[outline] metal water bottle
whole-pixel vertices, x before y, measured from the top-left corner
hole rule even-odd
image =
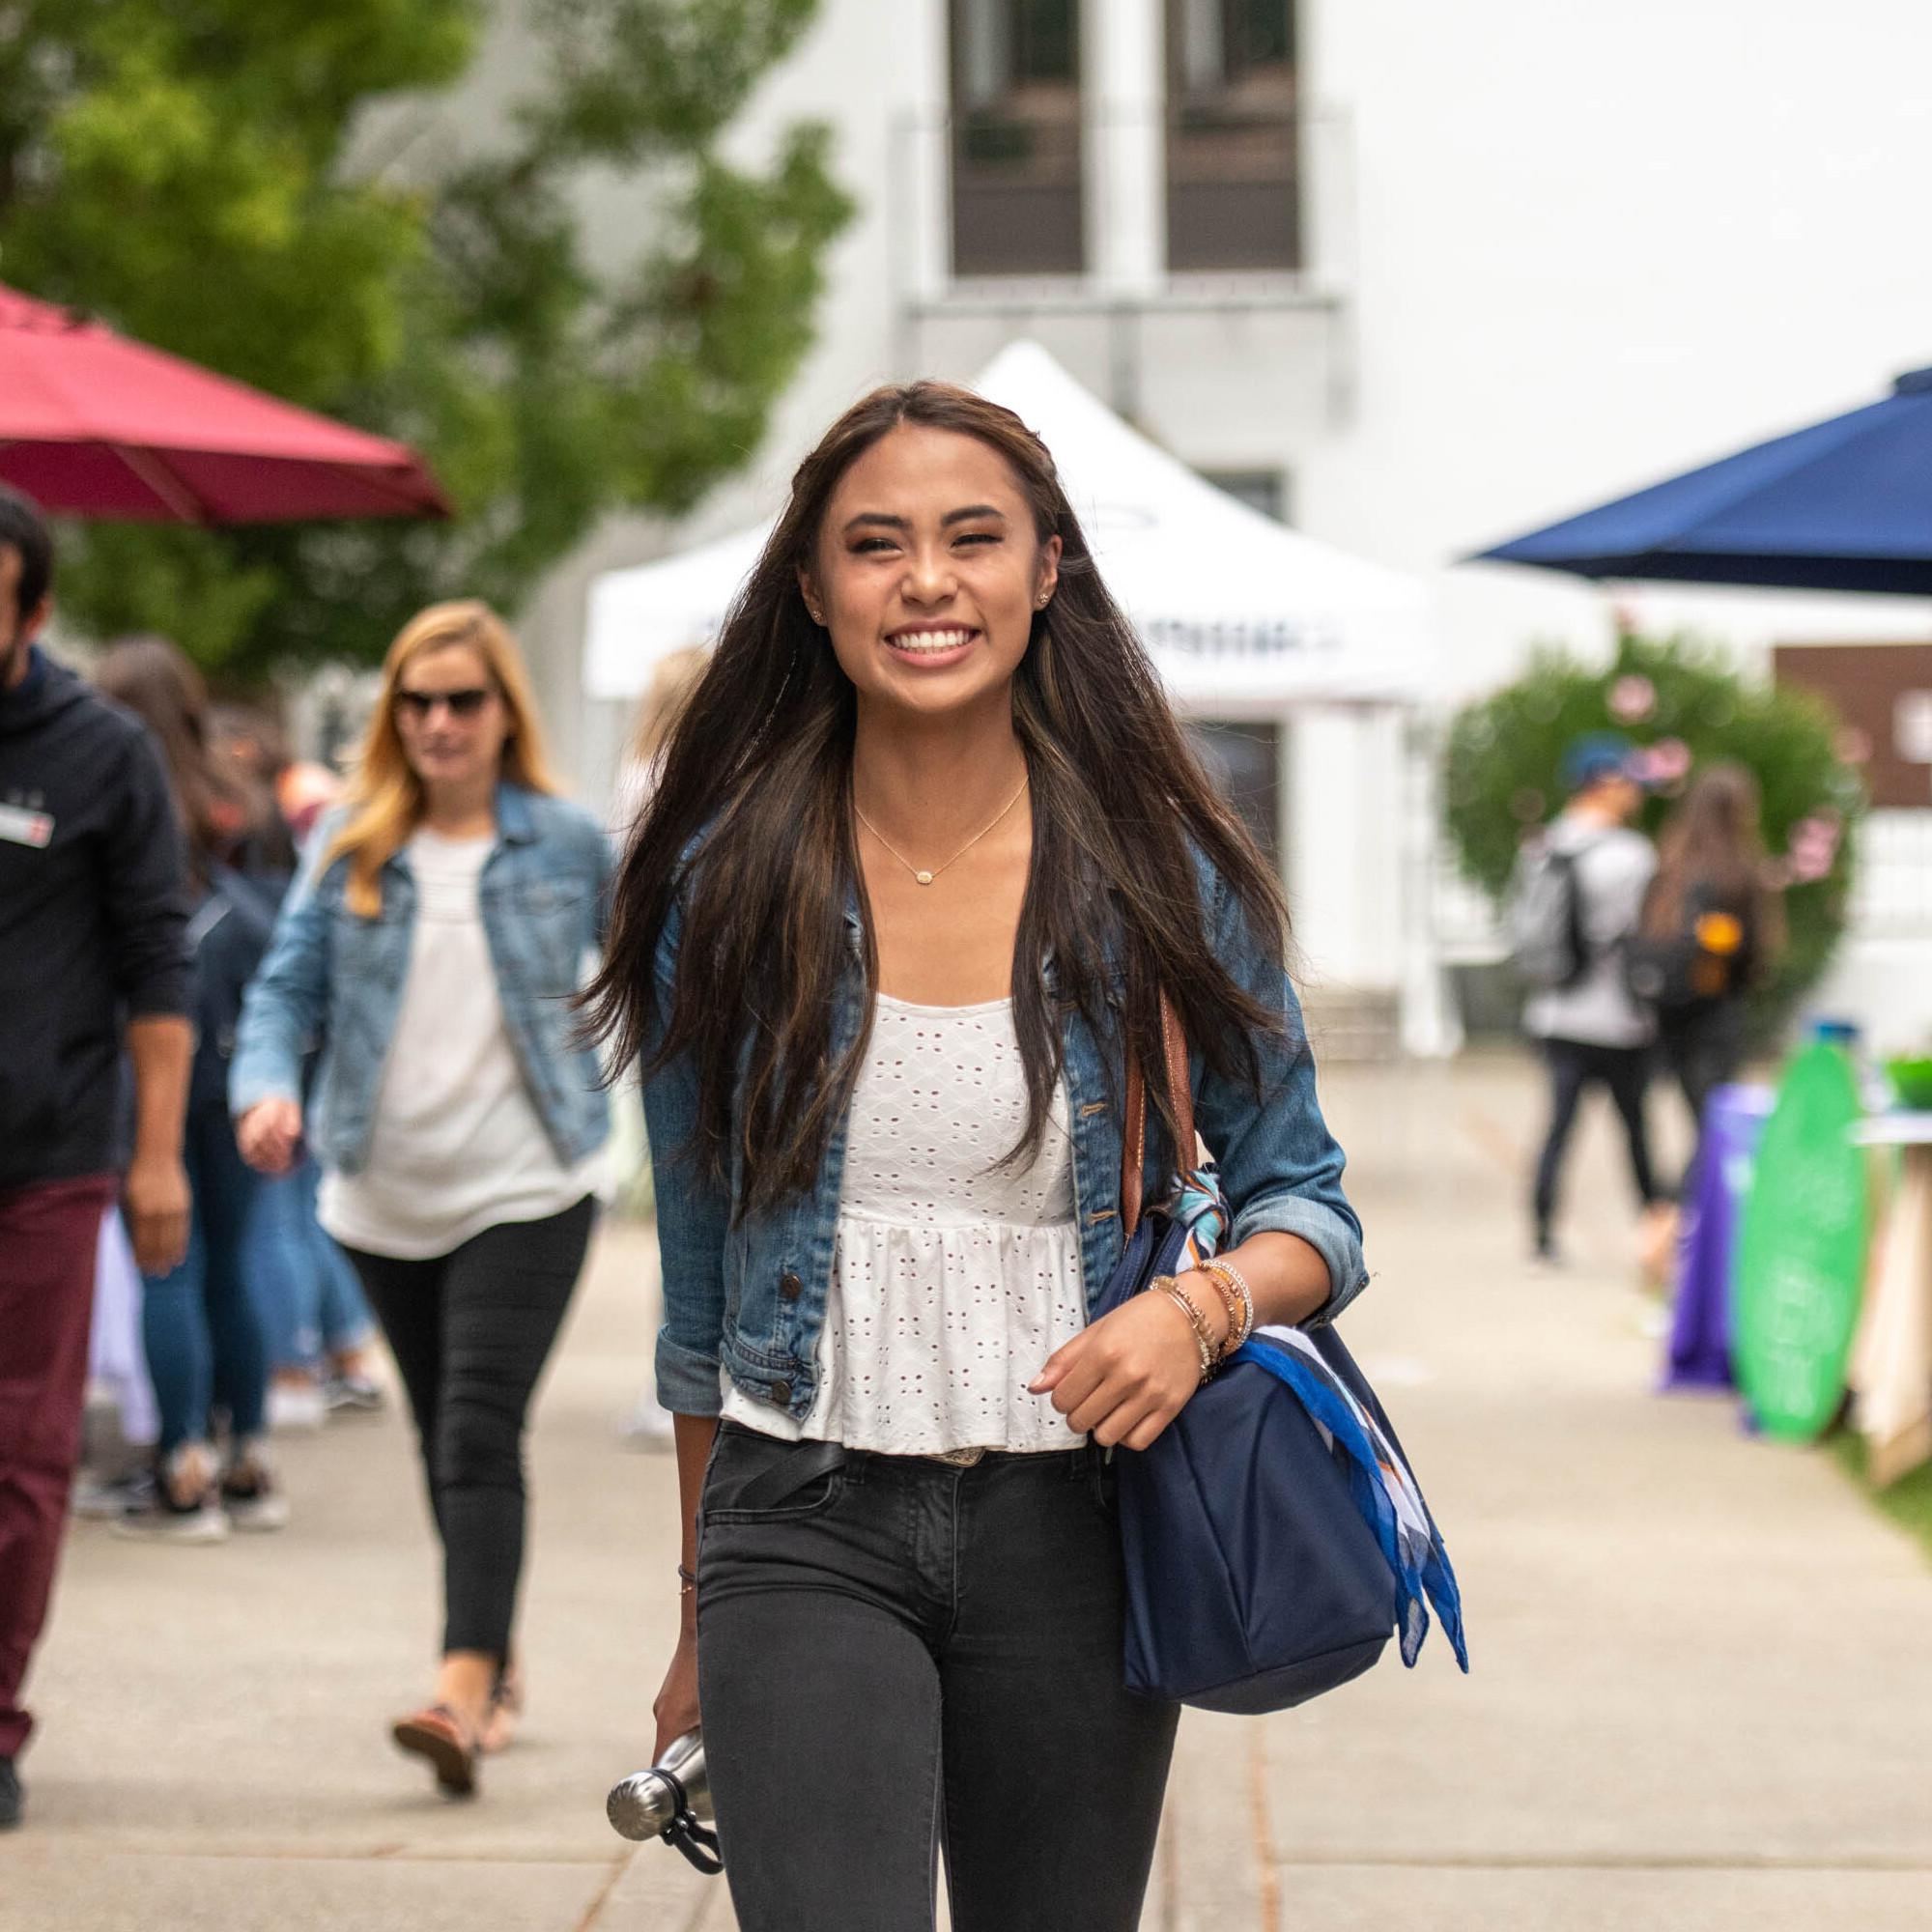
[[[607,1816],[613,1829],[625,1838],[639,1841],[658,1837],[674,1846],[699,1870],[712,1875],[722,1870],[716,1834],[707,1828],[713,1816],[700,1732],[696,1729],[674,1740],[657,1765],[626,1777],[611,1790],[607,1800]]]

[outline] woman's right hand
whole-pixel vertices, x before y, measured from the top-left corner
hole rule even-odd
[[[694,1620],[687,1616],[668,1668],[653,1707],[657,1728],[651,1762],[660,1763],[671,1742],[699,1727],[696,1634]]]
[[[245,1163],[268,1176],[285,1175],[292,1168],[302,1131],[302,1111],[298,1100],[273,1096],[258,1102],[238,1119],[236,1129],[238,1148]]]

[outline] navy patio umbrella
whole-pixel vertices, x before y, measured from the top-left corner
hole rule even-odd
[[[1764,442],[1489,550],[1470,559],[1538,565],[1595,579],[1655,580],[1932,596],[1932,368],[1897,377],[1891,395],[1880,402]]]

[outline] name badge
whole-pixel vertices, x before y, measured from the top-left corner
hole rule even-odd
[[[44,848],[49,844],[55,826],[54,818],[49,814],[13,806],[0,805],[0,839],[36,848]]]

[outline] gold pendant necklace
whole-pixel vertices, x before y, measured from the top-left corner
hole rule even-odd
[[[1023,778],[1020,785],[996,816],[942,865],[932,869],[921,869],[903,857],[884,837],[854,802],[853,810],[859,820],[888,853],[910,871],[920,886],[930,886],[939,874],[955,863],[1001,823],[1011,810],[1027,789],[1027,779]]]

